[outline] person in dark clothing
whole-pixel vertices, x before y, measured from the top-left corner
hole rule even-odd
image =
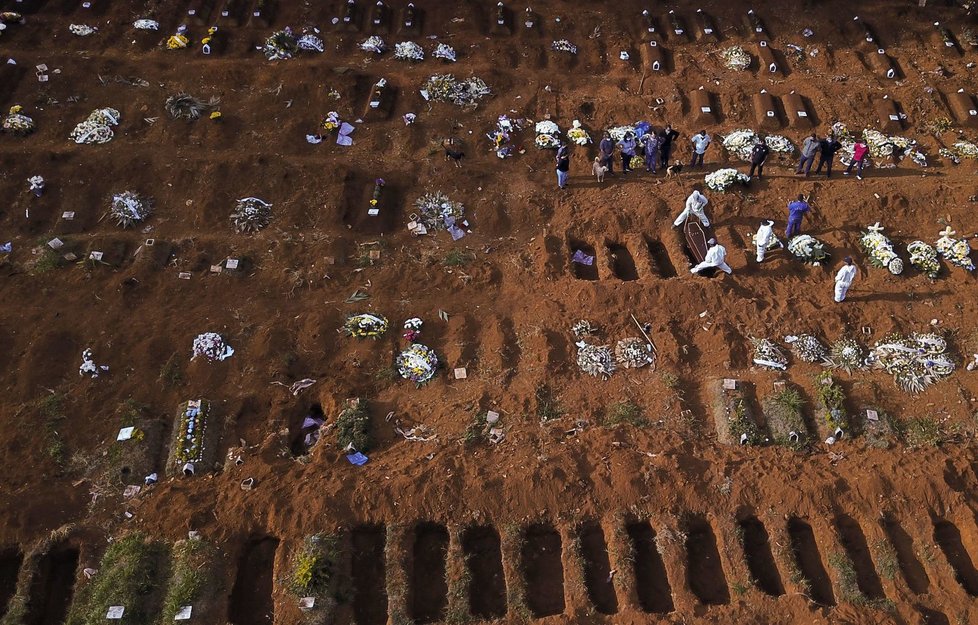
[[[762,138],[758,136],[750,153],[750,168],[748,176],[752,180],[756,169],[758,179],[763,179],[763,170],[764,164],[770,152],[770,149]]]
[[[619,143],[618,146],[621,151],[621,155],[623,170],[623,174],[627,174],[631,169],[631,160],[636,156],[637,146],[637,142],[633,133],[627,131],[624,137]]]
[[[599,144],[599,154],[601,165],[607,168],[606,173],[610,175],[613,173],[613,158],[615,145],[608,132],[604,132],[602,139]]]
[[[565,189],[566,187],[569,176],[569,154],[567,145],[562,143],[559,148],[555,157],[557,182],[560,189]]]
[[[672,143],[680,134],[672,128],[670,124],[665,127],[659,135],[659,147],[661,156],[660,161],[660,167],[664,168],[670,166],[670,159],[672,148]]]
[[[829,133],[825,138],[820,141],[819,160],[816,170],[816,174],[820,174],[824,164],[828,167],[826,173],[827,179],[831,177],[834,156],[842,147],[841,143],[836,140],[833,134]]]

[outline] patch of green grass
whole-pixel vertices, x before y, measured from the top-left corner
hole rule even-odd
[[[184,605],[191,605],[200,598],[205,588],[216,594],[217,590],[213,588],[214,581],[213,572],[214,560],[216,553],[215,546],[201,539],[189,539],[178,541],[173,548],[172,572],[163,606],[163,622],[172,623],[176,614]]]
[[[54,419],[63,417],[64,411],[63,400],[63,396],[55,393],[44,396],[37,401],[37,409],[41,417],[45,419]]]
[[[613,426],[624,423],[639,426],[645,425],[647,422],[643,415],[643,410],[641,406],[629,400],[615,403],[609,406],[603,421],[603,425],[608,426]]]
[[[786,387],[772,396],[773,401],[787,409],[798,413],[804,405],[804,401],[797,389],[790,387]]]
[[[165,386],[170,387],[180,386],[183,382],[183,371],[180,362],[180,357],[177,353],[173,353],[160,369],[159,379]]]
[[[674,373],[667,371],[662,371],[660,374],[660,378],[665,386],[670,389],[674,391],[678,390],[679,384],[679,378]]]
[[[865,603],[866,598],[858,587],[856,571],[849,557],[842,553],[837,552],[830,555],[828,559],[829,564],[837,570],[839,579],[840,598],[844,601],[852,604],[861,605]]]
[[[313,596],[322,599],[328,596],[335,572],[338,555],[338,539],[335,535],[315,534],[306,537],[292,556],[290,571],[286,585],[289,591],[297,597]]]
[[[36,403],[36,409],[43,423],[45,438],[45,447],[47,455],[57,466],[59,470],[63,470],[67,462],[67,448],[59,431],[60,424],[65,420],[63,395],[53,393],[40,398]]]
[[[336,424],[338,444],[342,449],[352,444],[357,451],[366,452],[371,448],[373,442],[370,419],[366,400],[357,398],[349,401],[344,409],[337,418]]]
[[[131,397],[127,397],[120,405],[119,412],[121,416],[121,422],[125,425],[130,425],[140,419],[147,408],[147,406],[138,402]]]
[[[564,410],[555,397],[551,388],[547,384],[542,384],[535,390],[536,410],[536,415],[540,422],[547,422],[559,418],[564,415]]]
[[[446,256],[443,261],[443,265],[451,267],[463,266],[475,260],[475,254],[471,252],[457,249],[452,249]]]
[[[487,412],[480,410],[475,413],[472,420],[463,432],[462,439],[467,445],[475,444],[484,440],[488,431]]]
[[[944,434],[939,424],[931,419],[919,417],[902,420],[899,425],[900,434],[908,446],[913,448],[922,447],[938,447],[944,440]]]
[[[85,585],[69,609],[66,625],[106,625],[105,615],[110,605],[125,605],[125,623],[132,625],[151,625],[156,622],[159,615],[148,603],[152,594],[158,587],[157,572],[165,549],[159,543],[147,541],[142,534],[134,533],[110,543],[98,567],[98,573],[89,584]]]
[[[390,384],[397,380],[398,376],[397,370],[393,365],[389,365],[376,370],[373,375],[373,379],[377,382],[386,385]]]
[[[876,565],[880,576],[884,579],[890,580],[894,579],[899,568],[899,564],[896,551],[892,545],[886,540],[881,539],[874,542],[874,548],[876,559]]]
[[[732,588],[735,594],[739,596],[744,595],[747,591],[749,587],[745,584],[738,581],[733,583]]]
[[[39,256],[30,266],[29,273],[33,276],[41,275],[58,268],[61,258],[58,254],[49,248],[45,243],[38,252]]]

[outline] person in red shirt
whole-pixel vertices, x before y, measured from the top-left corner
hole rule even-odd
[[[865,139],[861,138],[856,141],[854,147],[853,158],[851,162],[844,173],[844,175],[849,175],[854,166],[857,166],[857,171],[856,178],[861,180],[864,166],[867,159],[869,150]]]

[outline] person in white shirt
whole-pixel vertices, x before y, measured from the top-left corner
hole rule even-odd
[[[708,200],[696,187],[687,198],[684,209],[677,218],[674,223],[674,227],[678,227],[684,224],[687,219],[692,215],[696,216],[704,227],[710,227],[710,220],[705,216],[704,207],[708,204]]]
[[[702,168],[705,153],[711,142],[711,137],[707,134],[705,130],[701,130],[698,134],[694,135],[691,139],[693,146],[693,155],[690,164],[691,169],[699,164]]]
[[[711,239],[707,242],[710,246],[703,261],[691,269],[691,273],[695,274],[705,269],[715,267],[728,274],[732,274],[732,270],[725,261],[726,255],[726,249],[721,245],[717,244],[716,239]]]
[[[857,273],[857,269],[855,266],[851,257],[847,256],[844,260],[844,265],[837,273],[835,277],[834,302],[838,303],[843,301]]]
[[[754,236],[754,240],[756,247],[756,262],[760,263],[764,260],[767,249],[783,247],[783,243],[780,242],[774,234],[773,229],[774,222],[770,220],[764,220]]]

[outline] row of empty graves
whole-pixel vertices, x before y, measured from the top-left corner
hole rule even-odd
[[[672,229],[661,241],[642,234],[625,234],[619,237],[595,240],[591,238],[568,236],[564,246],[557,237],[548,236],[546,240],[552,266],[567,266],[571,275],[577,279],[591,281],[606,280],[632,281],[637,280],[671,278],[677,276],[677,265],[684,268],[694,261],[686,246],[679,229]],[[561,250],[566,250],[566,265]]]
[[[450,595],[461,598],[453,607],[481,621],[529,613],[535,618],[593,611],[608,615],[631,609],[658,615],[677,612],[677,605],[729,605],[732,588],[738,595],[753,590],[773,598],[800,593],[824,607],[840,603],[924,595],[937,588],[950,595],[978,596],[978,574],[974,566],[975,526],[964,528],[944,518],[933,518],[920,529],[927,535],[913,537],[899,520],[889,516],[862,524],[846,514],[813,520],[789,515],[768,525],[750,512],[733,519],[721,520],[698,514],[685,514],[670,527],[648,520],[617,521],[613,523],[586,522],[566,527],[541,523],[499,531],[493,526],[450,527],[429,521],[410,526],[361,525],[339,533],[332,580],[349,586],[331,589],[340,600],[337,620],[365,625],[386,625],[390,613],[406,613],[418,624],[446,621]],[[25,555],[16,547],[0,550],[0,615],[17,588],[29,587],[28,622],[55,625],[63,622],[79,574],[80,548],[65,542],[40,555],[29,580],[20,574]],[[228,620],[236,625],[266,625],[274,619],[273,580],[286,578],[288,571],[276,571],[276,562],[289,566],[279,539],[261,535],[242,545],[227,608]],[[884,557],[887,568],[882,576],[877,566]],[[159,579],[152,581],[163,588],[167,580]],[[290,599],[300,606],[309,599]]]

